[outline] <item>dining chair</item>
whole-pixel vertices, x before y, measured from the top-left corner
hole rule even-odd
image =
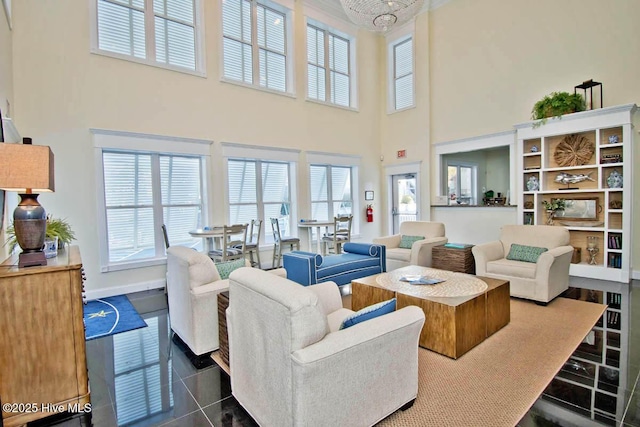
[[[281,234],[280,224],[278,218],[270,218],[273,233],[274,241],[274,248],[272,262],[272,268],[280,268],[282,259],[282,249],[283,245],[290,245],[290,250],[294,250],[294,245],[296,246],[296,250],[300,250],[300,239],[296,237],[292,237],[288,236],[283,237]],[[277,258],[277,264],[275,263]]]
[[[350,242],[353,216],[349,215],[350,216],[338,216],[334,217],[334,225],[333,232],[326,232],[321,241],[322,243],[322,254],[326,256],[327,252],[338,254],[342,253],[342,244],[345,243]]]
[[[212,250],[208,254],[211,259],[215,262],[232,260],[244,258],[246,253],[245,244],[248,224],[236,224],[232,225],[227,225],[223,226],[223,237],[220,247]]]
[[[261,268],[261,264],[259,252],[260,242],[261,229],[263,220],[256,219],[251,221],[245,244],[245,250],[249,255],[249,259],[252,267],[256,267]],[[253,255],[255,251],[256,257],[255,263]]]
[[[166,225],[164,224],[163,223],[161,227],[165,244],[165,248],[167,249],[170,247],[168,235]]]

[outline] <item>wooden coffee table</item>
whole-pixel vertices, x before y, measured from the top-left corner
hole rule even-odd
[[[390,276],[379,278],[379,276],[393,274],[394,278],[404,274],[416,274],[416,265],[395,270],[391,273],[382,273],[352,281],[352,309],[356,311],[373,304],[397,297],[397,309],[412,305],[418,306],[424,311],[426,319],[418,341],[421,346],[452,358],[457,359],[510,322],[510,296],[509,281],[482,277],[476,277],[486,283],[487,287],[483,292],[473,295],[451,297],[421,296],[419,286],[439,286],[437,285],[413,285],[407,290],[407,285],[396,286],[388,280]]]

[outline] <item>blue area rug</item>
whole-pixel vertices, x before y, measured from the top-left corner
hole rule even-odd
[[[148,326],[137,312],[126,295],[122,295],[89,301],[84,307],[84,317],[86,340],[90,340],[144,327]]]

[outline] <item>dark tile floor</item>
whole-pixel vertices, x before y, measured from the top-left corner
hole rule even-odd
[[[77,416],[46,419],[29,426],[75,426],[92,425],[98,427],[127,426],[145,427],[149,426],[188,427],[212,426],[221,427],[253,426],[257,425],[232,396],[229,376],[215,364],[201,369],[196,369],[182,350],[183,345],[171,339],[165,295],[161,290],[129,295],[131,301],[146,322],[148,327],[86,342],[92,409],[91,420]]]
[[[29,426],[77,426],[92,425],[98,427],[127,426],[183,426],[224,427],[253,426],[257,425],[231,394],[229,376],[215,364],[201,369],[196,369],[182,350],[182,346],[171,339],[165,295],[161,290],[128,295],[132,302],[147,323],[148,327],[86,342],[92,405],[92,418],[72,416],[41,420]],[[612,425],[625,427],[640,426],[640,401],[637,389],[638,374],[640,367],[640,334],[632,333],[640,327],[640,283],[634,282],[633,287],[621,288],[626,299],[620,311],[629,313],[622,316],[622,347],[620,365],[620,374],[626,374],[625,385],[614,396],[621,396],[615,416],[602,417],[592,410],[590,416],[578,415],[583,409],[542,397],[520,423],[520,427],[547,426],[603,426]]]

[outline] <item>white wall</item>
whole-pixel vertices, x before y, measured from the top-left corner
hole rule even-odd
[[[485,176],[486,180],[486,186],[487,190],[493,190],[495,197],[498,197],[498,193],[502,193],[505,198],[509,190],[510,178],[510,166],[509,149],[506,147],[502,149],[492,150],[486,151],[486,172]]]
[[[56,158],[56,193],[39,197],[44,207],[55,216],[68,218],[76,233],[87,273],[87,290],[94,291],[136,283],[155,285],[164,278],[164,266],[100,274],[98,269],[96,180],[90,128],[98,128],[210,140],[215,142],[212,148],[212,169],[209,181],[214,197],[211,222],[224,222],[226,215],[220,172],[223,165],[218,143],[229,142],[358,155],[362,157],[359,189],[366,186],[380,194],[379,159],[380,153],[378,127],[380,105],[377,38],[361,30],[357,49],[360,112],[305,102],[306,52],[304,42],[294,39],[297,98],[271,94],[219,81],[220,42],[219,1],[204,0],[206,61],[207,77],[203,78],[89,53],[89,1],[65,0],[46,2],[39,0],[14,1],[14,89],[16,98],[15,115],[24,136],[32,136],[35,144],[50,145]],[[298,200],[304,205],[309,199],[306,173],[300,167]],[[305,31],[302,7],[297,2],[294,22],[296,35]],[[361,226],[363,239],[379,235],[380,222]],[[356,195],[364,207],[364,195],[361,191]]]
[[[431,207],[431,220],[444,223],[447,237],[449,242],[458,243],[479,244],[497,240],[500,234],[500,230],[503,225],[516,223],[517,217],[516,207],[468,207],[457,206],[453,207]]]

